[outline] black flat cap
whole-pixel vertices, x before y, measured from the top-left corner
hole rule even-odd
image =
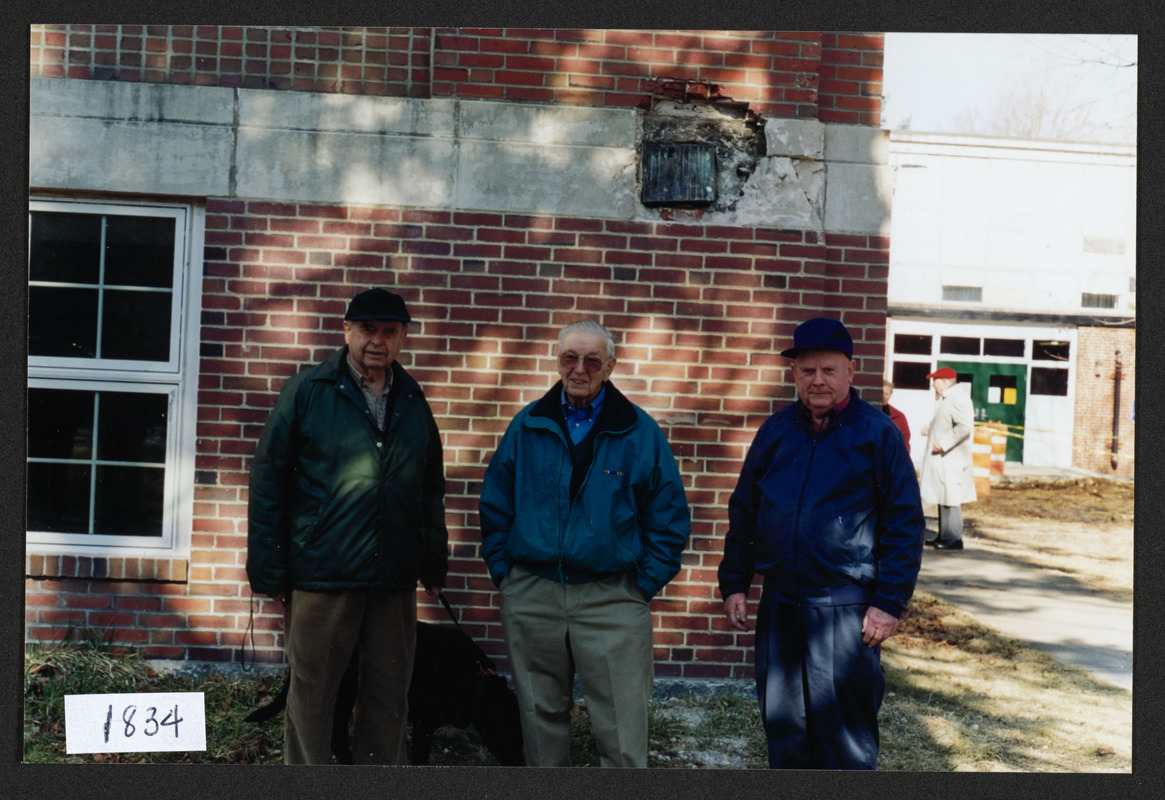
[[[411,318],[402,297],[394,293],[378,287],[360,293],[354,296],[343,319],[351,321],[360,320],[381,320],[398,321],[406,323],[410,322]]]

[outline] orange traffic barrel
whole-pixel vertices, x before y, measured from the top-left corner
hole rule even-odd
[[[990,478],[992,471],[992,448],[994,431],[994,426],[987,424],[976,424],[974,428],[973,443],[973,472],[976,490],[978,497],[983,498],[990,495]]]

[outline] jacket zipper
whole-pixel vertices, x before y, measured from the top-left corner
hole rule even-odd
[[[817,438],[810,433],[811,450],[809,459],[805,470],[803,482],[799,492],[796,523],[794,530],[794,573],[795,587],[799,599],[800,593],[800,579],[801,575],[800,562],[800,541],[801,519],[803,507],[804,496],[808,483],[816,452]]]
[[[564,567],[565,542],[569,526],[570,510],[568,509],[566,524],[562,525],[561,537],[559,541],[559,551],[558,574],[560,583],[565,584]],[[598,444],[601,437],[625,432],[631,428],[634,424],[620,431],[600,431],[595,434],[594,449],[596,456],[598,451]],[[578,496],[582,495],[592,472],[595,468],[596,458],[592,458],[590,465],[578,490]],[[570,457],[569,449],[570,445],[568,441],[562,440],[567,449],[566,456]],[[559,428],[554,428],[560,437],[565,436]],[[573,507],[573,497],[568,499]]]

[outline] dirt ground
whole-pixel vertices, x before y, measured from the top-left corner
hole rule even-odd
[[[1133,531],[1135,490],[1134,483],[1096,478],[1059,481],[1029,481],[991,485],[989,496],[963,506],[966,535],[974,545],[1071,575],[1119,600],[1131,602],[1133,587]]]
[[[1107,523],[1128,524],[1133,521],[1134,483],[1096,478],[1082,478],[1063,481],[1029,481],[992,484],[988,496],[973,504],[965,507],[965,516],[972,518],[1011,517],[1036,518],[1048,521],[1076,522],[1103,525]]]

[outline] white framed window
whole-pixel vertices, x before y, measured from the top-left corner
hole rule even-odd
[[[26,496],[27,543],[31,551],[83,555],[177,554],[189,547],[192,514],[203,211],[189,206],[144,203],[35,199],[29,203],[27,443]]]

